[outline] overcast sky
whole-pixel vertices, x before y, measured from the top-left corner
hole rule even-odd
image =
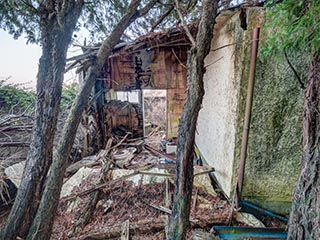
[[[22,37],[17,40],[14,40],[13,37],[6,32],[0,29],[0,79],[4,79],[8,77],[12,77],[9,80],[10,83],[17,83],[26,84],[26,87],[35,87],[36,83],[36,78],[38,66],[39,58],[41,54],[41,49],[38,45],[30,44],[26,45],[26,39]]]
[[[4,31],[0,29],[0,80],[10,77],[8,81],[9,83],[22,84],[22,86],[35,89],[36,85],[36,75],[37,75],[39,59],[41,55],[41,50],[40,46],[33,44],[26,44],[26,40],[24,37],[20,37],[17,41],[11,35]],[[74,72],[68,72],[65,77],[64,83],[70,83],[78,80]],[[68,54],[70,56],[80,54],[81,50],[72,48]],[[79,34],[82,40],[84,37],[80,34]]]

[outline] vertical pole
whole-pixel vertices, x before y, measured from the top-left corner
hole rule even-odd
[[[245,116],[243,130],[242,138],[242,142],[240,158],[240,163],[238,173],[236,195],[237,193],[237,205],[242,196],[242,190],[244,177],[246,157],[247,151],[247,146],[249,133],[250,123],[252,104],[254,81],[256,66],[257,55],[258,51],[259,37],[260,28],[254,28],[252,36],[252,42],[251,57],[248,84],[246,103]]]
[[[139,97],[140,99],[139,100],[141,104],[142,111],[142,115],[143,131],[143,137],[146,137],[145,124],[145,110],[144,97],[144,93],[143,89],[139,89],[140,92]]]

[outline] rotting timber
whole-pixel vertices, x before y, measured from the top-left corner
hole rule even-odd
[[[181,28],[175,28],[160,32],[147,34],[130,43],[121,43],[116,45],[107,61],[108,63],[98,78],[100,84],[95,86],[95,90],[92,94],[91,106],[87,108],[85,121],[83,121],[83,126],[87,126],[90,124],[87,119],[90,118],[94,124],[96,134],[94,138],[98,146],[87,145],[86,149],[92,148],[96,150],[104,148],[105,138],[110,131],[100,122],[108,122],[111,116],[102,116],[101,111],[97,108],[102,104],[108,106],[110,100],[114,99],[113,95],[118,91],[122,91],[129,92],[135,90],[139,91],[140,105],[141,103],[141,91],[145,89],[162,90],[166,90],[167,94],[167,100],[166,105],[167,111],[166,115],[167,123],[167,138],[177,137],[179,120],[186,97],[187,79],[187,71],[186,67],[187,57],[187,52],[190,48],[190,43],[184,32]],[[85,72],[81,75],[85,76],[92,55],[96,54],[98,47],[87,47],[83,55],[73,57],[69,59],[69,67],[78,67],[77,72]],[[196,32],[196,26],[190,25],[190,30],[194,35]],[[92,142],[90,134],[88,137],[88,142]],[[103,100],[102,96],[109,96]]]

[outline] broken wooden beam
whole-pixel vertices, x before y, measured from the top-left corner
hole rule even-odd
[[[175,158],[172,156],[165,153],[154,148],[149,145],[146,144],[144,145],[145,149],[146,149],[151,152],[155,153],[161,156],[171,160],[174,161],[175,161]]]

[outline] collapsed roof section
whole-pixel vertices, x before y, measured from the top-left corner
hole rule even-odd
[[[114,47],[112,55],[109,58],[104,70],[101,75],[101,80],[105,80],[108,89],[121,90],[128,90],[149,88],[154,89],[180,89],[186,87],[186,70],[187,52],[190,47],[190,43],[187,36],[182,28],[176,28],[158,32],[152,32],[133,41],[128,43],[123,42],[118,44]],[[68,59],[69,64],[67,70],[71,68],[77,67],[77,73],[86,71],[99,50],[99,45],[91,47],[82,47],[84,54],[74,57]],[[189,25],[190,30],[194,35],[196,32],[196,27],[193,25]]]
[[[179,29],[174,29],[157,33],[150,33],[138,39],[132,43],[121,46],[118,45],[109,59],[109,63],[104,75],[107,85],[109,89],[120,90],[147,89],[184,89],[186,86],[186,72],[187,50],[191,47],[187,37],[183,31]]]

